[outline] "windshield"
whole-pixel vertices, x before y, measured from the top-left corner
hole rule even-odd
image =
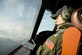
[[[36,21],[37,17],[38,14],[41,6],[41,0],[0,0],[0,55],[6,55],[12,51],[20,45],[24,43],[30,39],[31,37],[32,32]]]

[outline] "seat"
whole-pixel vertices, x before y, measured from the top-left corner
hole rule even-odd
[[[77,55],[78,53],[79,45],[80,43],[81,33],[77,28],[73,27],[70,27],[64,31],[63,36],[62,47],[62,51],[61,55]]]

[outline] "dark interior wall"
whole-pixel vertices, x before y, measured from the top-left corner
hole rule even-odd
[[[60,8],[65,5],[70,6],[71,6],[76,9],[77,8],[81,7],[82,5],[82,0],[42,0],[42,2],[46,8],[46,9],[52,11],[50,12],[54,13]]]

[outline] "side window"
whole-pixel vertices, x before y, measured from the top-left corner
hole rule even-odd
[[[48,30],[53,31],[55,25],[55,21],[49,16],[51,16],[51,12],[46,10],[45,10],[42,20],[38,29],[37,34],[43,31],[44,31]]]

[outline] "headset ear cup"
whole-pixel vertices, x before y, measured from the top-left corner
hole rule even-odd
[[[68,6],[64,6],[62,11],[61,15],[63,19],[63,20],[67,21],[70,17],[70,12],[68,8],[66,7]]]
[[[82,22],[82,9],[78,11],[78,15],[81,22]]]
[[[73,11],[71,17],[71,21],[75,27],[81,29],[82,31],[82,23],[79,16],[79,11],[82,10],[82,7],[78,9]]]

